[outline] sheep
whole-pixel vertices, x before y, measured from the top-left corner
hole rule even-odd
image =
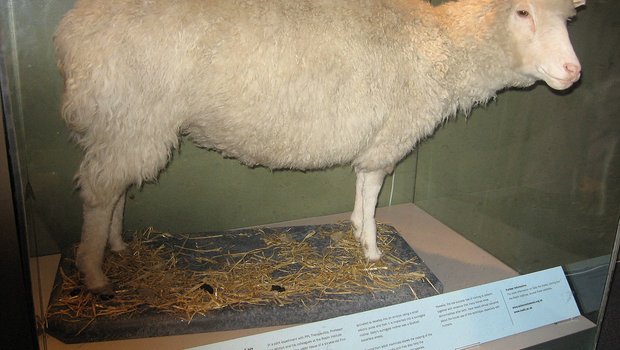
[[[216,150],[249,166],[260,166],[276,169],[321,169],[344,164],[351,165],[356,173],[355,198],[351,221],[366,258],[372,261],[382,257],[376,243],[375,206],[385,176],[393,171],[394,165],[448,118],[486,103],[506,87],[527,87],[542,79],[553,89],[564,90],[580,79],[581,68],[568,37],[566,21],[576,14],[576,8],[586,3],[582,0],[458,0],[435,6],[423,0],[79,0],[61,21],[54,37],[59,68],[65,83],[61,114],[85,154],[75,177],[83,205],[83,224],[76,262],[86,286],[94,293],[111,294],[113,289],[101,268],[106,245],[115,253],[127,249],[121,235],[126,189],[157,179],[183,135],[203,148]]]

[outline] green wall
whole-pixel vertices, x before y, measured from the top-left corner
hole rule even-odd
[[[314,216],[344,212],[352,210],[355,192],[355,173],[350,167],[341,167],[319,171],[300,172],[296,171],[273,171],[263,168],[246,168],[233,159],[224,159],[217,153],[198,149],[189,143],[182,145],[181,154],[175,158],[167,170],[161,177],[157,185],[148,185],[141,190],[131,190],[128,202],[126,228],[152,225],[163,229],[189,232],[240,227]],[[387,206],[392,193],[392,204],[411,202],[413,197],[413,181],[415,174],[415,156],[412,154],[400,163],[393,176],[387,178],[380,197],[379,206]],[[393,179],[395,189],[391,191]]]
[[[558,93],[541,84],[527,91],[510,91],[501,94],[485,108],[477,109],[467,118],[461,116],[438,131],[433,138],[421,145],[418,154],[418,169],[415,188],[415,203],[522,273],[608,254],[612,246],[620,212],[620,49],[620,1],[589,0],[587,6],[569,26],[575,49],[583,66],[582,81],[570,91]]]

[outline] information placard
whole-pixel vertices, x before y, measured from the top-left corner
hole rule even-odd
[[[325,349],[400,350],[462,349],[579,316],[579,311],[561,266],[551,269],[410,302],[340,317],[199,347],[193,350],[312,350]]]

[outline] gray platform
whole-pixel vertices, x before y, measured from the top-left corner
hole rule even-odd
[[[394,290],[381,292],[368,292],[360,295],[332,296],[327,300],[312,304],[299,302],[282,306],[272,303],[264,305],[242,305],[209,311],[205,316],[197,315],[189,323],[174,315],[147,310],[130,317],[124,316],[112,319],[101,317],[94,319],[78,319],[61,316],[48,317],[48,333],[66,343],[75,343],[153,337],[273,326],[311,322],[363,311],[413,300],[412,288],[418,298],[435,295],[443,290],[443,285],[392,226],[381,233],[390,236],[391,254],[404,261],[414,259],[419,262],[412,266],[412,271],[424,272],[426,279],[413,281]],[[313,225],[275,228],[250,229],[222,232],[193,234],[211,236],[215,238],[200,241],[209,242],[199,248],[207,252],[214,247],[223,247],[225,251],[237,252],[251,250],[264,244],[259,236],[272,232],[286,231],[291,238],[298,241],[307,239],[317,251],[322,251],[330,244],[330,240],[317,236],[308,239],[308,233],[312,231],[328,231],[334,229],[334,225]],[[64,253],[59,266],[69,275],[74,271],[72,251]],[[58,307],[55,302],[62,292],[60,287],[61,277],[57,272],[55,286],[50,299],[51,311]],[[184,238],[172,236],[156,244],[176,245]],[[190,260],[183,262],[188,267],[194,269],[206,269],[210,266],[193,262]],[[320,297],[311,295],[304,298],[310,299]],[[110,302],[114,303],[113,299],[102,303]]]

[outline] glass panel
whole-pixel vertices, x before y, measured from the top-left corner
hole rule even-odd
[[[433,138],[421,144],[419,151],[404,159],[385,183],[380,199],[380,206],[411,202],[415,195],[415,203],[522,274],[552,266],[565,265],[574,283],[582,276],[597,278],[586,290],[578,289],[579,304],[596,320],[620,209],[620,107],[619,43],[620,39],[620,2],[588,0],[587,10],[581,11],[575,25],[570,27],[575,49],[581,59],[584,73],[581,83],[569,92],[558,94],[542,85],[528,91],[508,91],[487,107],[478,109],[468,118],[460,117],[439,130]],[[73,175],[79,164],[81,152],[72,142],[58,111],[62,85],[55,63],[52,35],[60,18],[73,4],[75,0],[0,0],[0,38],[2,62],[5,66],[10,110],[19,166],[30,252],[34,258],[56,253],[78,241],[81,221],[81,204],[73,189]],[[348,167],[306,173],[247,168],[214,152],[205,152],[186,142],[158,183],[129,191],[125,227],[130,230],[152,225],[164,230],[183,232],[215,230],[349,211],[353,206],[354,176]],[[586,348],[592,342],[593,332],[577,335]],[[41,293],[37,273],[38,267],[34,265],[34,288]],[[44,312],[42,296],[37,302],[39,314]]]

